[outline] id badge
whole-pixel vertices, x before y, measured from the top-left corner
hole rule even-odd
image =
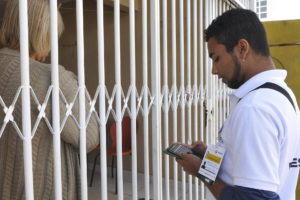
[[[222,162],[225,152],[225,148],[218,145],[208,145],[207,149],[204,155],[200,168],[198,172],[198,177],[203,181],[211,185],[215,182],[216,178]]]

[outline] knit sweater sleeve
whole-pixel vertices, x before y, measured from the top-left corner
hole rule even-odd
[[[80,140],[80,132],[78,124],[79,124],[79,109],[78,100],[79,98],[77,94],[78,88],[78,83],[76,75],[71,72],[66,70],[60,65],[60,88],[67,102],[66,104],[61,96],[60,99],[60,116],[62,122],[66,118],[68,118],[62,130],[61,135],[61,139],[66,142],[72,144],[74,147],[79,148]],[[99,143],[99,130],[97,121],[95,115],[92,115],[88,122],[86,133],[86,145],[87,151],[93,150]],[[68,116],[66,115],[68,106],[72,106],[73,100],[74,102],[71,112],[72,110],[71,115]],[[90,107],[87,97],[85,102],[86,106],[86,117]],[[73,114],[74,118],[70,116]]]

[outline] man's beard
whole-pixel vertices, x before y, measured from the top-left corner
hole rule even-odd
[[[240,63],[235,55],[232,55],[232,56],[234,63],[234,73],[233,77],[229,80],[227,85],[229,88],[236,89],[240,87],[245,81],[245,77],[240,75],[241,71],[241,63]]]

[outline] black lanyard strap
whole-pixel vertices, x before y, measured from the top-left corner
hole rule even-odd
[[[296,109],[293,101],[291,97],[287,91],[285,89],[278,85],[270,82],[266,82],[266,83],[254,89],[255,90],[262,88],[267,88],[275,90],[281,93],[289,100],[293,107],[296,112]]]

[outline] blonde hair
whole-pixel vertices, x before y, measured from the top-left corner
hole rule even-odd
[[[42,53],[49,52],[51,47],[50,42],[50,11],[49,0],[28,0],[28,21],[29,43],[29,53]],[[19,6],[18,0],[7,0],[6,7],[4,13],[0,30],[0,48],[6,47],[19,50],[20,44],[19,12]],[[63,33],[64,26],[59,10],[58,12],[58,37]]]

